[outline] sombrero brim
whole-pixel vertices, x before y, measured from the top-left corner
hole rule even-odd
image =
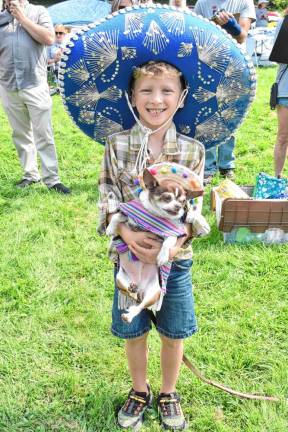
[[[189,91],[184,107],[177,112],[174,119],[178,132],[197,139],[209,148],[226,141],[241,123],[255,94],[256,80],[252,62],[236,42],[220,27],[191,12],[159,4],[130,7],[115,13],[83,29],[73,36],[68,44],[62,59],[60,73],[61,87],[64,103],[69,114],[82,131],[97,141],[104,144],[106,136],[119,131],[131,128],[135,121],[128,107],[124,93],[128,88],[133,68],[151,60],[162,60],[176,66],[183,74],[189,86]]]

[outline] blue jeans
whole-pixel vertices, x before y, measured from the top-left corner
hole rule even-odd
[[[278,98],[277,99],[277,105],[281,105],[285,107],[288,107],[288,97],[280,97]]]
[[[170,274],[167,283],[167,291],[164,297],[161,309],[156,313],[157,323],[157,328],[158,332],[169,338],[176,339],[187,338],[197,331],[197,324],[194,309],[194,302],[192,290],[191,272],[192,260],[181,260],[173,262]],[[141,336],[146,333],[151,329],[151,320],[145,309],[135,317],[129,325],[120,318],[123,311],[118,309],[118,290],[115,286],[114,298],[112,312],[112,326],[111,330],[114,335],[124,339],[135,338]]]
[[[235,169],[235,162],[234,164],[235,157],[233,152],[235,145],[235,137],[233,136],[223,144],[213,148],[206,150],[205,157],[205,175],[215,174],[218,169]],[[217,149],[218,151],[218,162],[217,159]]]

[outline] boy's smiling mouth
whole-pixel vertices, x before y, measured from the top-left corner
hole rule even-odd
[[[151,114],[159,114],[165,111],[167,109],[165,108],[157,108],[159,109],[151,108],[147,108],[147,111]]]

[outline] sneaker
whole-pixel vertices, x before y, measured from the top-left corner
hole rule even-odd
[[[188,426],[182,411],[180,403],[180,396],[175,392],[173,393],[167,393],[169,394],[163,393],[159,394],[157,399],[158,409],[163,429],[175,431],[180,430],[185,430]]]
[[[229,179],[232,180],[235,178],[234,169],[219,169],[220,173],[221,176]]]
[[[141,429],[144,419],[144,413],[147,408],[151,408],[152,404],[153,398],[150,388],[147,383],[149,394],[145,393],[135,392],[132,388],[125,403],[118,413],[118,425],[122,428],[126,429],[128,428],[132,428],[133,432],[139,431]]]
[[[56,184],[50,187],[49,186],[49,190],[53,190],[59,193],[66,194],[70,194],[71,192],[69,188],[65,186],[61,183],[56,183]]]
[[[33,184],[38,183],[41,181],[39,180],[25,179],[25,178],[23,179],[16,184],[16,188],[20,188],[19,189],[25,188]]]

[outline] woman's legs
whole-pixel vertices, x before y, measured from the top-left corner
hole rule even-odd
[[[277,105],[278,126],[277,139],[274,150],[274,158],[275,176],[281,176],[285,163],[287,155],[288,141],[288,107],[280,105]]]

